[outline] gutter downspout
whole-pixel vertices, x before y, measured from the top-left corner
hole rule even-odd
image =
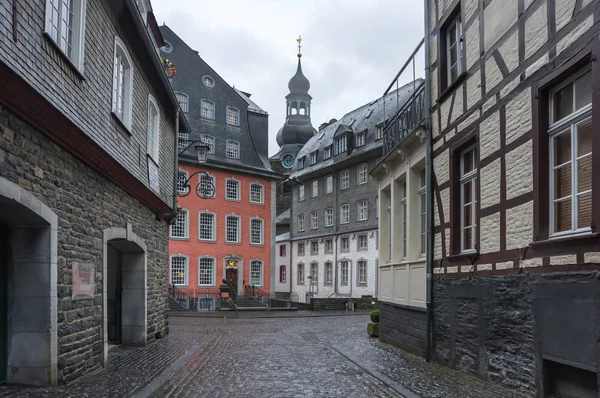
[[[428,363],[431,360],[432,352],[433,314],[433,305],[432,301],[433,291],[433,279],[432,275],[433,263],[433,245],[434,231],[432,176],[433,178],[432,161],[431,112],[431,92],[430,83],[431,79],[430,64],[430,42],[431,36],[429,22],[429,0],[424,0],[425,48],[425,119],[426,141],[426,180],[427,236],[426,267],[426,352],[425,358]]]
[[[179,153],[178,139],[179,135],[179,124],[180,110],[177,106],[175,114],[176,115],[175,122],[175,134],[174,157],[174,172],[173,195],[173,209],[176,214],[177,212],[177,200],[178,196],[177,194],[177,190],[179,167],[178,153]]]

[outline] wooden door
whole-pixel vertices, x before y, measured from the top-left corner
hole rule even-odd
[[[0,224],[0,384],[2,384],[6,381],[7,371],[7,310],[8,270],[8,261],[9,257],[8,250],[8,237],[9,239],[8,228]]]
[[[227,284],[231,287],[232,291],[231,296],[235,297],[237,295],[238,285],[238,270],[235,268],[227,268],[226,273],[226,280]]]

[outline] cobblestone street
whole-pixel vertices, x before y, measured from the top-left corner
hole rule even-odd
[[[144,348],[116,348],[110,352],[110,370],[86,377],[68,386],[46,389],[15,387],[0,387],[0,397],[241,397],[442,397],[446,398],[493,397],[521,397],[476,379],[405,354],[366,336],[367,315],[319,317],[237,318],[172,317],[170,322],[171,332],[169,336]]]

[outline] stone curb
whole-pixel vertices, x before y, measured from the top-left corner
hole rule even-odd
[[[290,318],[310,318],[344,316],[362,316],[369,315],[371,311],[365,312],[357,312],[328,314],[302,315],[298,314],[290,315],[257,315],[252,314],[236,316],[235,313],[231,314],[227,312],[217,315],[209,315],[196,312],[178,311],[169,313],[169,318],[187,318],[191,317],[206,318],[216,318],[239,319],[271,318],[275,319]]]
[[[330,346],[341,355],[373,377],[375,378],[393,390],[397,393],[403,398],[423,398],[405,387],[395,382],[388,377],[368,365],[363,361],[361,361],[356,357],[352,354],[338,346]]]

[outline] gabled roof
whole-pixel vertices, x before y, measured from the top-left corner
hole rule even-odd
[[[268,115],[268,113],[262,109],[253,101],[250,98],[246,93],[236,88],[233,89],[248,103],[248,110],[257,113]]]

